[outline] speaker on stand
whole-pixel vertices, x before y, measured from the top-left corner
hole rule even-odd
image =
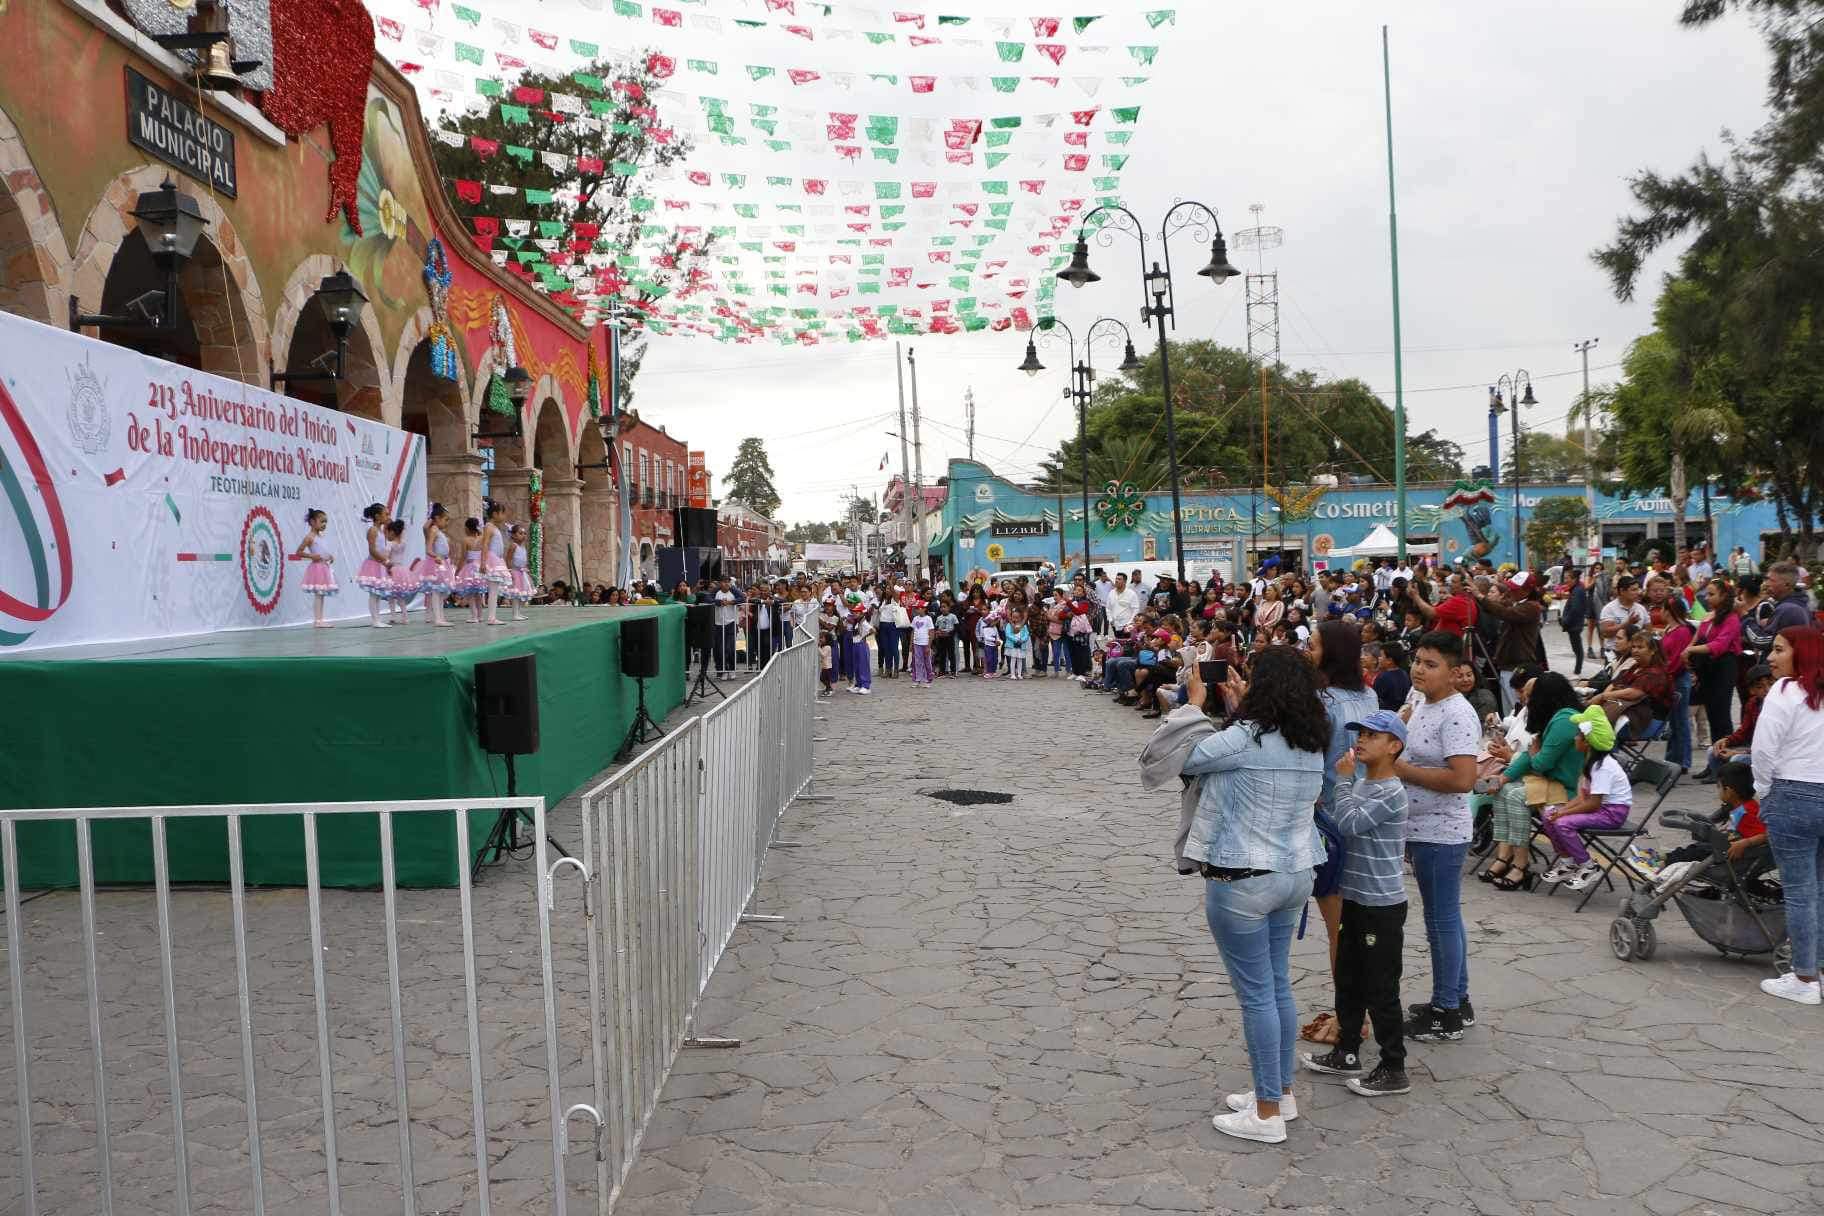
[[[506,774],[506,797],[517,797],[515,757],[539,752],[539,735],[536,662],[531,654],[475,665],[475,701],[478,745],[485,754],[503,756]],[[501,860],[524,846],[518,834],[521,821],[536,826],[530,814],[522,809],[502,810],[472,863],[472,878],[484,865]],[[571,855],[547,835],[547,841],[563,857]]]
[[[726,694],[715,679],[710,675],[709,668],[715,633],[714,604],[692,604],[687,606],[686,627],[686,651],[696,659],[698,669],[694,683],[686,699],[686,705],[705,699],[712,695],[726,699]]]
[[[629,756],[637,746],[666,733],[651,716],[646,705],[644,691],[645,681],[659,676],[658,617],[649,615],[621,620],[620,627],[621,664],[622,675],[636,679],[638,687],[638,702],[635,716],[619,754],[623,758]]]

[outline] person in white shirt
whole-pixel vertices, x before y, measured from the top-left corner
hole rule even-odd
[[[1127,633],[1144,603],[1144,598],[1140,591],[1129,585],[1125,575],[1117,574],[1113,588],[1110,593],[1107,605],[1108,622],[1111,630],[1117,633]]]
[[[1708,557],[1707,549],[1701,545],[1693,549],[1691,559],[1687,567],[1687,572],[1694,583],[1701,584],[1710,580],[1714,574],[1714,568]]]
[[[1824,1003],[1819,981],[1819,944],[1824,935],[1824,900],[1819,893],[1824,881],[1824,634],[1812,626],[1786,627],[1775,639],[1768,661],[1777,683],[1766,696],[1752,739],[1752,769],[1754,788],[1784,892],[1787,927],[1792,949],[1792,972],[1760,983],[1764,993],[1811,1006]]]
[[[1615,580],[1615,598],[1604,606],[1598,618],[1600,636],[1606,644],[1613,644],[1630,625],[1650,625],[1650,612],[1639,600],[1639,586],[1632,576],[1625,575]]]

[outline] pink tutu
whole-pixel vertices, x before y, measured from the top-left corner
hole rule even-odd
[[[454,570],[448,559],[439,559],[431,557],[423,557],[413,560],[412,573],[418,580],[418,590],[427,593],[448,593],[454,585]]]
[[[385,596],[390,595],[393,587],[391,576],[386,566],[376,559],[370,557],[363,561],[357,572],[356,581],[359,586],[373,594]]]
[[[512,576],[503,558],[492,554],[484,556],[483,568],[486,581],[502,588],[510,587],[512,581]]]
[[[513,569],[511,573],[511,583],[502,593],[502,598],[519,603],[528,603],[533,597],[534,591],[526,569]]]
[[[421,589],[420,580],[414,568],[401,564],[392,567],[390,571],[390,589],[389,598],[401,601],[408,601],[416,597]]]
[[[476,595],[485,594],[489,585],[487,578],[482,574],[478,559],[470,558],[465,563],[452,582],[452,590],[459,595]]]
[[[338,594],[339,589],[333,574],[333,567],[327,562],[311,561],[308,566],[302,581],[303,590],[308,594],[323,596],[332,596]]]

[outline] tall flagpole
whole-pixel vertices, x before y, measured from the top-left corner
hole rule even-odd
[[[1408,523],[1406,479],[1406,420],[1404,407],[1397,220],[1391,111],[1390,62],[1388,44],[1388,27],[1383,25],[1383,67],[1388,176],[1390,252],[1392,299],[1395,399],[1394,423],[1395,429],[1394,453],[1398,559],[1403,566],[1406,560]]]

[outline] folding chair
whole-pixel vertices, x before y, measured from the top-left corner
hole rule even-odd
[[[1631,773],[1633,766],[1649,758],[1646,753],[1647,746],[1665,738],[1670,724],[1668,715],[1653,718],[1644,732],[1638,738],[1630,735],[1619,738],[1615,749],[1625,757]]]
[[[1660,760],[1638,758],[1629,765],[1627,770],[1631,785],[1652,785],[1657,795],[1643,815],[1631,816],[1628,823],[1611,829],[1579,829],[1579,836],[1587,849],[1606,860],[1601,883],[1613,891],[1613,875],[1618,867],[1631,892],[1639,885],[1649,883],[1650,877],[1635,869],[1628,858],[1628,851],[1635,841],[1644,834],[1682,774],[1677,767]],[[1574,910],[1580,912],[1595,892],[1598,884],[1592,881]]]

